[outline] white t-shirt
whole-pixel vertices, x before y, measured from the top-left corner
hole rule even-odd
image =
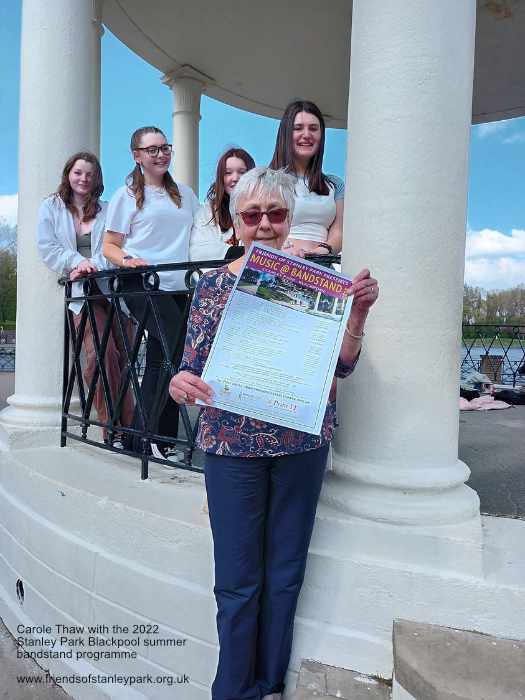
[[[231,244],[225,242],[233,236],[233,228],[228,229],[225,233],[221,230],[220,226],[213,221],[210,203],[207,200],[205,204],[201,205],[194,218],[194,222],[190,238],[189,250],[190,260],[194,261],[207,260],[224,259],[225,254]]]
[[[328,235],[328,230],[336,217],[336,200],[344,198],[344,182],[335,175],[327,175],[329,182],[329,195],[321,195],[310,191],[303,177],[296,177],[295,193],[295,207],[290,230],[289,237],[318,242],[326,242]]]
[[[126,185],[121,187],[110,200],[106,216],[106,230],[122,234],[126,237],[123,246],[127,253],[135,257],[143,258],[147,263],[153,265],[189,261],[189,239],[195,213],[200,205],[191,188],[181,183],[177,183],[181,197],[181,208],[177,207],[164,189],[150,186],[145,186],[145,195],[143,209],[137,209],[135,198]],[[159,271],[160,288],[167,291],[173,291],[185,288],[184,279],[185,271]]]

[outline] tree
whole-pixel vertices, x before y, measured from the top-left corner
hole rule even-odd
[[[14,321],[16,317],[16,254],[9,250],[0,250],[0,323],[8,321]]]
[[[482,289],[478,287],[472,287],[465,284],[464,286],[463,309],[463,323],[466,324],[480,323],[485,311],[485,302]]]
[[[525,285],[521,284],[515,287],[504,290],[497,290],[486,292],[482,288],[464,285],[463,310],[463,324],[525,325]]]

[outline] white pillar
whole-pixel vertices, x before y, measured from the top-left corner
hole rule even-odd
[[[367,266],[380,281],[380,297],[368,320],[362,357],[355,375],[338,386],[338,410],[340,422],[335,445],[334,473],[328,476],[323,500],[364,521],[423,526],[465,524],[464,530],[479,535],[479,501],[476,493],[464,485],[470,471],[458,458],[459,351],[464,264],[469,136],[471,119],[476,0],[400,0],[353,0],[351,69],[348,131],[350,136],[346,182],[349,199],[344,222],[343,270],[352,274]]]
[[[199,195],[199,138],[200,106],[201,96],[205,87],[205,76],[189,66],[183,66],[182,68],[172,71],[163,76],[162,80],[173,92],[174,99],[173,122],[173,178],[191,187],[197,196]]]
[[[50,4],[37,0],[24,0],[22,12],[21,63],[19,141],[18,279],[15,394],[8,399],[9,407],[0,414],[0,422],[3,426],[40,427],[58,426],[60,421],[64,319],[63,300],[64,289],[57,285],[57,275],[47,269],[40,259],[35,245],[37,213],[41,201],[58,187],[65,160],[77,150],[99,151],[100,81],[100,45],[101,27],[97,14],[98,4],[92,0],[54,0]]]

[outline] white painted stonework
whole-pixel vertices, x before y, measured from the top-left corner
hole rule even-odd
[[[174,151],[173,168],[174,179],[191,187],[197,196],[199,195],[199,138],[200,104],[201,96],[205,86],[205,77],[189,67],[182,67],[181,69],[169,72],[161,79],[173,92],[174,99],[173,120],[173,147]]]
[[[90,150],[98,154],[100,114],[100,43],[101,27],[96,16],[96,3],[84,0],[54,0],[52,4],[34,0],[24,0],[22,18],[19,151],[20,174],[18,219],[17,320],[15,395],[8,399],[9,407],[0,414],[0,444],[10,444],[14,436],[26,441],[55,441],[57,437],[45,429],[59,425],[61,407],[63,316],[63,289],[57,285],[57,276],[42,264],[36,246],[36,225],[38,208],[43,199],[57,188],[64,163],[77,150]]]
[[[372,528],[370,536],[364,535],[363,557],[379,523],[391,524],[381,546],[413,552],[414,540],[421,533],[421,544],[415,543],[417,559],[425,566],[456,566],[466,573],[478,574],[481,566],[479,504],[478,495],[465,485],[470,470],[458,460],[458,360],[461,326],[467,186],[467,167],[472,91],[475,23],[475,0],[458,4],[451,0],[438,3],[416,1],[384,3],[380,0],[355,0],[353,6],[351,81],[346,191],[350,206],[346,207],[342,268],[351,274],[368,266],[380,281],[380,298],[370,316],[358,373],[339,387],[338,408],[344,417],[334,444],[334,470],[324,489],[323,501],[363,521],[362,529]],[[437,547],[425,546],[434,538]]]

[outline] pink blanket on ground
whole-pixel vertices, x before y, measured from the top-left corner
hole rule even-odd
[[[495,400],[493,396],[488,395],[485,395],[475,398],[469,401],[467,399],[460,397],[459,402],[459,409],[468,411],[473,410],[489,410],[509,408],[512,405],[503,401]]]

